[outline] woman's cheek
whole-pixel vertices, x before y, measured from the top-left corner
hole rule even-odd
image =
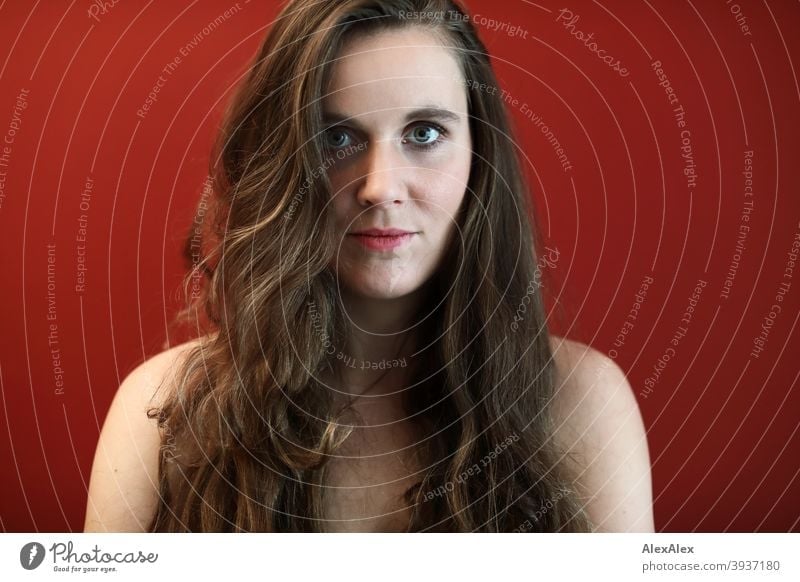
[[[456,213],[463,199],[466,187],[459,177],[441,172],[429,172],[421,182],[418,192],[422,192],[421,199],[428,207],[433,219],[437,221],[446,219],[451,220]]]

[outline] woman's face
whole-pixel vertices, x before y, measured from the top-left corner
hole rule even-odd
[[[429,32],[413,27],[369,36],[357,35],[345,43],[333,66],[331,83],[322,103],[325,120],[324,140],[327,145],[327,173],[332,186],[332,204],[336,219],[339,245],[333,263],[341,286],[358,296],[389,299],[401,297],[418,289],[434,274],[452,237],[460,237],[454,218],[464,198],[472,155],[465,82],[453,54]],[[389,229],[408,232],[401,236],[389,236]],[[358,234],[373,228],[371,234]]]

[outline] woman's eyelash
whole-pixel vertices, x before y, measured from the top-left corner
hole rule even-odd
[[[443,140],[442,138],[447,136],[447,130],[439,124],[433,122],[429,122],[417,122],[412,128],[412,130],[418,127],[429,127],[437,131],[440,135],[433,141],[426,144],[418,144],[410,143],[411,147],[421,150],[429,150],[441,144]]]
[[[338,147],[328,144],[326,140],[332,133],[343,133],[351,137],[348,130],[342,126],[332,126],[325,129],[323,133],[323,139],[326,147],[334,148]],[[339,147],[347,147],[345,146],[338,146]]]

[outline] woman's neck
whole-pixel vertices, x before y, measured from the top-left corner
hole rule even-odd
[[[344,309],[344,320],[347,331],[346,337],[337,345],[333,363],[340,389],[353,395],[362,394],[385,394],[401,390],[405,387],[414,363],[415,352],[420,348],[420,320],[424,315],[425,290],[421,288],[415,292],[400,298],[378,299],[360,296],[342,291],[340,308]]]

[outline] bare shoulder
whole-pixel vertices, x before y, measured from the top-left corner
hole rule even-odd
[[[119,392],[130,391],[134,395],[140,397],[142,402],[152,406],[157,406],[163,403],[164,399],[171,393],[175,386],[176,375],[191,351],[202,343],[203,339],[195,339],[169,348],[149,358],[129,373],[120,386]]]
[[[160,406],[174,388],[177,371],[190,351],[200,343],[199,339],[172,347],[146,360],[127,375],[117,390],[105,418],[99,437],[90,476],[84,531],[115,532],[144,531],[157,506],[158,494],[158,471],[161,437],[156,420],[147,417],[147,410]]]
[[[570,452],[578,490],[584,497],[587,511],[596,531],[654,531],[650,463],[645,426],[634,392],[623,371],[611,358],[583,343],[551,335],[551,346],[557,370],[553,412],[555,424],[554,440],[561,450]]]

